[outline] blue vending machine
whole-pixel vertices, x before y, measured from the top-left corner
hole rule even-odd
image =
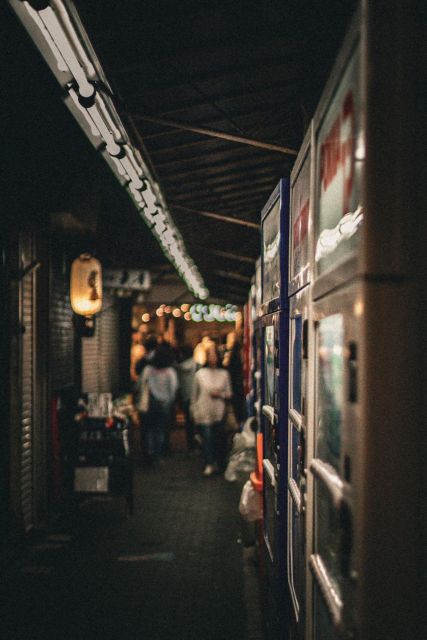
[[[312,201],[311,196],[311,148],[312,127],[310,127],[291,175],[291,195],[289,237],[290,256],[289,267],[289,373],[288,450],[287,502],[288,516],[287,547],[287,572],[291,606],[290,640],[303,640],[305,636],[306,586],[305,574],[307,555],[306,533],[307,493],[307,456],[311,449],[309,439],[310,425],[309,407],[310,403],[309,384],[309,342],[311,262],[310,258],[311,210]]]
[[[263,438],[263,500],[266,577],[268,584],[269,601],[265,603],[269,638],[285,637],[289,626],[289,599],[286,576],[287,571],[286,541],[287,537],[288,395],[289,313],[288,282],[289,194],[289,180],[282,179],[274,190],[262,212],[261,219],[262,247],[261,251],[262,269],[261,273],[262,295],[261,313],[263,354],[261,411]]]

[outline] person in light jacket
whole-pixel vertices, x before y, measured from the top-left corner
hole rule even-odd
[[[169,427],[172,406],[174,402],[178,386],[178,380],[176,372],[173,367],[169,351],[165,346],[159,344],[150,363],[145,366],[140,377],[141,388],[148,384],[149,394],[148,411],[144,414],[143,423],[146,436],[146,443],[148,459],[152,463],[157,463],[162,452]]]
[[[207,353],[207,359],[206,366],[197,371],[194,377],[191,402],[191,411],[194,421],[198,426],[203,439],[203,448],[206,466],[203,472],[206,476],[212,475],[219,467],[223,468],[225,461],[224,419],[227,400],[232,396],[229,372],[219,367],[219,357],[215,348],[210,348]]]

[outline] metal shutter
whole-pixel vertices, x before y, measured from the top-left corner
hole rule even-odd
[[[69,282],[68,275],[62,267],[61,261],[53,257],[51,267],[50,292],[50,307],[49,360],[51,387],[53,391],[72,385],[74,381],[74,338],[73,315],[70,303],[69,292]]]
[[[99,332],[99,349],[100,361],[99,380],[100,392],[106,392],[117,393],[119,384],[119,319],[118,308],[111,306],[100,315]]]
[[[119,315],[118,308],[114,306],[112,298],[106,297],[104,301],[104,310],[96,316],[96,326],[95,335],[91,338],[82,338],[82,393],[99,392],[110,392],[116,394],[119,387]]]
[[[30,272],[22,278],[20,285],[20,309],[22,333],[21,338],[21,360],[20,364],[21,400],[21,450],[20,483],[21,507],[23,524],[26,531],[30,530],[33,525],[33,440],[34,416],[35,351],[34,317],[35,307],[35,282],[34,273]],[[22,255],[25,268],[33,260],[33,245],[32,238],[28,236],[22,239]]]
[[[100,392],[99,385],[99,349],[98,345],[99,327],[98,318],[97,318],[95,334],[92,338],[82,338],[82,393],[95,393]]]

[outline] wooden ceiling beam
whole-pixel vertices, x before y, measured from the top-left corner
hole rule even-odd
[[[247,137],[231,134],[226,132],[203,127],[193,126],[189,124],[172,121],[167,119],[149,116],[143,116],[139,115],[138,119],[143,121],[150,122],[173,128],[191,132],[201,135],[216,138],[227,141],[252,146],[258,148],[294,156],[298,155],[298,151],[294,149],[280,145]]]
[[[209,163],[201,167],[196,164],[192,169],[188,168],[188,163],[185,169],[181,170],[178,168],[172,171],[162,172],[161,178],[163,183],[176,182],[177,180],[191,178],[191,177],[203,179],[220,178],[236,174],[237,175],[254,171],[265,171],[269,170],[274,171],[279,169],[283,165],[283,160],[274,155],[274,160],[264,159],[258,161],[252,157],[244,157],[240,160],[230,161],[229,163],[222,161],[221,162]],[[285,164],[288,165],[288,161],[284,160]]]
[[[192,155],[187,155],[184,157],[176,157],[162,161],[156,161],[156,167],[160,168],[181,166],[195,164],[197,169],[207,168],[210,166],[223,166],[227,163],[243,159],[256,161],[257,158],[265,159],[270,157],[287,161],[286,156],[266,152],[262,152],[262,157],[259,151],[252,147],[237,146],[233,147],[226,145],[216,149],[212,149],[206,141],[202,141],[207,148],[203,151]]]
[[[241,113],[237,112],[232,114],[234,118],[245,121],[249,119],[258,118],[265,118],[269,115],[278,117],[280,121],[274,122],[268,121],[267,126],[280,126],[291,125],[295,123],[294,118],[285,119],[280,112],[279,108],[289,106],[289,101],[285,101],[283,102],[276,102],[261,110],[253,111],[248,111]],[[144,135],[144,140],[149,140],[161,138],[172,135],[174,131],[159,129],[147,134],[146,132]],[[208,117],[207,122],[205,117],[201,124],[212,126],[213,125],[221,125],[228,120],[222,115],[217,117]]]
[[[242,175],[241,179],[236,179],[232,180],[225,178],[216,181],[212,181],[207,177],[197,183],[176,181],[176,184],[171,184],[168,189],[168,194],[172,199],[187,196],[192,198],[203,197],[208,194],[221,196],[226,193],[230,193],[244,191],[248,188],[262,185],[273,186],[277,181],[277,175],[270,170],[269,175],[255,174],[257,175]]]
[[[209,211],[205,211],[197,210],[193,208],[173,202],[168,202],[172,209],[176,209],[185,211],[189,213],[203,217],[212,218],[223,222],[236,224],[247,227],[257,229],[261,228],[259,224],[237,218],[230,216],[226,216]]]
[[[234,253],[227,252],[222,250],[212,249],[204,249],[211,254],[230,259],[254,265],[256,258],[255,258]]]
[[[238,280],[242,282],[249,283],[247,284],[251,283],[252,279],[250,276],[246,276],[236,272],[226,271],[219,269],[212,269],[211,272],[225,279],[233,279]]]
[[[205,137],[200,137],[202,138],[174,146],[157,147],[150,145],[149,149],[150,154],[157,157],[161,155],[172,156],[176,157],[175,161],[185,161],[188,157],[197,159],[198,155],[187,156],[189,155],[176,155],[182,153],[184,154],[188,151],[200,147],[203,149],[200,155],[209,155],[209,153],[213,153],[225,151],[229,147],[227,141],[217,139],[215,140],[209,140]],[[155,166],[159,166],[158,161]]]
[[[251,188],[252,187],[243,188],[234,193],[226,192],[206,192],[206,195],[200,195],[193,198],[194,202],[191,204],[197,209],[204,210],[205,206],[209,206],[212,204],[228,206],[233,207],[233,204],[237,202],[253,202],[254,198],[267,196],[272,190],[275,184],[272,184],[271,187],[260,186]],[[174,204],[179,205],[179,204],[186,205],[185,200],[189,198],[188,194],[174,194],[173,196]]]

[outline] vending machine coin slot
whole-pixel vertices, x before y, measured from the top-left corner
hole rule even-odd
[[[303,323],[302,334],[302,355],[303,359],[308,359],[308,321],[306,318]]]
[[[357,401],[358,390],[357,389],[357,344],[354,342],[350,342],[348,345],[348,385],[349,383],[348,392],[348,401],[352,403],[356,403]]]

